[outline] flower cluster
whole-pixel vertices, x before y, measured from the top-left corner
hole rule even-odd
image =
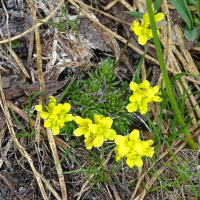
[[[129,112],[135,112],[139,110],[141,114],[145,114],[147,112],[148,108],[148,103],[155,101],[156,102],[161,102],[162,100],[163,99],[158,96],[159,95],[162,93],[160,91],[159,93],[160,85],[158,85],[152,88],[150,85],[149,81],[145,80],[140,84],[133,82],[130,83],[130,88],[133,92],[133,96],[132,94],[129,99],[131,102],[126,107],[126,108],[128,111]]]
[[[79,136],[84,135],[85,139],[84,141],[87,149],[92,149],[93,145],[94,147],[98,147],[102,146],[104,141],[109,139],[110,140],[114,140],[116,135],[116,131],[112,129],[111,128],[113,121],[110,117],[105,117],[102,115],[94,115],[94,123],[95,121],[94,125],[91,120],[87,118],[88,119],[82,119],[81,117],[77,116],[74,118],[74,121],[80,126],[74,131],[74,135],[77,136]]]
[[[44,124],[44,128],[45,127],[52,130],[53,135],[58,135],[60,130],[64,125],[64,123],[68,121],[71,121],[75,118],[71,115],[73,114],[67,114],[70,110],[71,109],[71,105],[67,103],[61,104],[60,102],[57,106],[56,103],[56,99],[52,96],[49,97],[49,102],[47,106],[45,106],[45,111],[43,108],[41,104],[35,106],[35,110],[41,112],[40,115],[42,119],[46,119]]]
[[[138,43],[142,45],[146,44],[147,40],[153,38],[152,30],[151,30],[150,26],[150,22],[148,13],[143,15],[143,22],[141,24],[135,20],[133,21],[131,26],[130,28],[138,37]],[[164,19],[164,13],[161,13],[155,14],[156,12],[155,10],[154,14],[154,18],[156,23],[158,23]],[[160,35],[159,28],[161,28],[162,27],[158,27],[157,30],[157,34]]]
[[[125,136],[117,135],[115,138],[115,142],[117,145],[115,149],[116,157],[116,161],[118,161],[122,158],[124,157],[128,158],[126,160],[127,165],[131,168],[135,165],[135,166],[140,167],[143,165],[142,157],[145,156],[152,157],[154,153],[154,148],[150,146],[154,143],[153,140],[143,141],[139,140],[139,130],[134,129],[130,134],[131,135]]]

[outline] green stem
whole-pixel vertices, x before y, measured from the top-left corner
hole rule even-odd
[[[122,58],[122,56],[123,56],[128,45],[132,36],[133,36],[133,31],[131,31],[131,33],[125,45],[124,46],[124,47],[120,55],[120,56],[115,64],[113,68],[113,72],[114,72]]]
[[[57,106],[62,100],[69,90],[71,86],[74,81],[73,79],[69,84],[68,86],[62,95],[56,103]]]
[[[146,0],[148,12],[150,20],[150,24],[152,28],[153,37],[156,50],[160,67],[165,85],[167,93],[169,97],[172,108],[176,116],[178,122],[181,128],[186,126],[183,118],[179,109],[173,93],[168,75],[168,73],[166,69],[160,43],[157,33],[157,29],[155,23],[154,16],[151,5],[151,0]],[[183,132],[185,136],[188,141],[188,143],[191,148],[192,149],[196,150],[198,149],[190,133],[186,127],[183,131]]]
[[[198,4],[199,17],[200,20],[200,0],[197,0]]]

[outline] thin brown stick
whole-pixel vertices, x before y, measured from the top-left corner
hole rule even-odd
[[[53,136],[52,131],[49,129],[47,129],[47,134],[49,142],[50,147],[54,158],[55,165],[60,162],[59,158],[55,142]],[[67,200],[67,194],[65,182],[61,166],[61,164],[58,164],[56,167],[56,169],[57,171],[60,184],[61,191],[62,195],[62,199],[65,200]]]
[[[37,55],[37,67],[38,77],[40,85],[40,91],[44,90],[45,89],[45,85],[44,78],[42,70],[42,56],[41,49],[40,38],[39,27],[38,27],[35,32],[36,45]],[[36,140],[39,145],[40,141],[40,112],[37,112],[37,116],[36,120],[37,124],[35,128],[36,134]],[[37,17],[33,6],[31,1],[30,0],[26,0],[27,3],[32,14],[35,25],[36,24],[38,23]],[[39,96],[39,104],[44,104],[45,100],[44,93],[41,93]]]

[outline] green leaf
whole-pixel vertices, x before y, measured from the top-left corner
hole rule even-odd
[[[139,62],[133,77],[132,80],[132,82],[136,82],[138,85],[140,83],[139,78],[140,70],[144,59],[147,52],[149,48],[149,46],[145,51],[142,57]]]
[[[19,43],[17,40],[13,40],[12,42],[11,40],[11,48],[13,49],[18,47]]]
[[[195,26],[192,30],[188,30],[190,29],[186,26],[185,25],[184,31],[184,35],[189,41],[193,41],[196,37],[197,39],[197,30]]]
[[[155,0],[154,5],[154,7],[155,11],[159,11],[161,6],[162,0]]]
[[[197,7],[198,7],[198,2],[195,0],[186,0],[187,4],[190,5]]]
[[[134,17],[141,18],[142,20],[142,18],[145,13],[137,12],[125,11],[123,12]]]
[[[194,18],[193,20],[195,24],[200,25],[200,22],[199,18],[195,17]]]
[[[191,30],[193,26],[193,20],[191,14],[187,5],[186,0],[171,0],[178,12],[186,23],[189,29]]]

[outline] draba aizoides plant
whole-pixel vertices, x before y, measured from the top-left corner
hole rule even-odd
[[[139,138],[139,130],[133,130],[128,136],[129,130],[129,125],[133,123],[133,115],[130,113],[138,110],[144,115],[148,109],[148,103],[154,101],[158,102],[162,101],[159,90],[160,86],[150,87],[150,83],[146,80],[138,84],[134,82],[123,84],[120,89],[117,82],[115,80],[115,76],[113,72],[113,63],[110,58],[106,62],[102,61],[101,66],[99,70],[89,74],[89,78],[86,80],[80,80],[76,83],[70,82],[71,87],[66,89],[66,94],[64,98],[62,98],[63,104],[58,100],[57,104],[56,99],[50,95],[48,104],[44,107],[40,105],[35,106],[35,110],[40,111],[41,118],[45,120],[44,127],[51,129],[53,134],[56,135],[60,133],[71,134],[73,133],[76,137],[84,136],[85,147],[90,150],[94,147],[102,147],[104,142],[108,140],[115,141],[116,145],[115,151],[116,155],[116,161],[119,161],[121,158],[126,157],[126,162],[128,166],[132,168],[134,165],[139,167],[143,165],[142,157],[145,156],[152,157],[154,153],[154,148],[152,147],[153,141],[151,140],[143,142]],[[128,102],[125,97],[129,87],[133,92],[129,99],[131,103]]]
[[[76,83],[73,83],[64,100],[66,102],[70,103],[72,107],[71,111],[73,114],[78,115],[85,119],[86,118],[93,120],[95,114],[98,115],[102,115],[105,117],[111,117],[113,120],[113,128],[120,134],[127,134],[129,131],[129,125],[133,123],[133,115],[126,110],[127,102],[122,98],[120,98],[127,90],[129,86],[127,82],[122,85],[121,90],[118,86],[119,82],[115,81],[116,78],[112,70],[113,66],[113,62],[110,58],[106,61],[101,60],[101,67],[97,70],[91,73],[88,73],[89,77],[86,81],[80,80]],[[68,130],[71,131],[69,127],[72,123],[66,123],[61,132],[69,133]]]

